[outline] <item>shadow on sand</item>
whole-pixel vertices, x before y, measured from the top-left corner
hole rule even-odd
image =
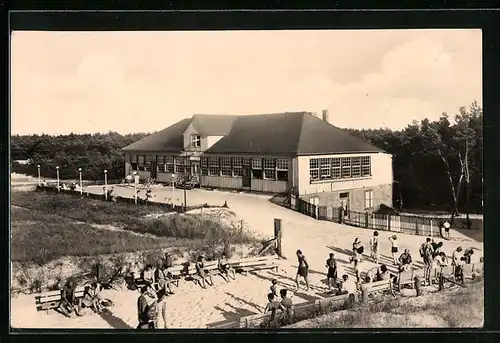
[[[237,301],[241,303],[245,304],[255,309],[256,311],[260,312],[265,308],[259,305],[234,295],[228,292],[225,292],[225,294],[231,297]],[[263,302],[265,299],[265,297],[263,297]],[[230,306],[233,306],[231,305],[227,304]]]
[[[214,309],[220,311],[223,316],[224,316],[225,320],[225,321],[230,322],[237,321],[239,318],[251,315],[257,314],[257,312],[254,312],[244,308],[238,308],[226,302],[225,305],[230,307],[235,311],[227,311],[218,306],[214,307]]]
[[[132,327],[122,320],[122,319],[115,316],[112,313],[109,309],[105,308],[105,310],[104,308],[100,314],[100,315],[108,324],[114,328],[119,329],[134,329],[136,328]]]

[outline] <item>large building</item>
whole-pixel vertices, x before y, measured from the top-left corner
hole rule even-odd
[[[293,193],[300,198],[315,204],[331,206],[342,206],[352,211],[372,211],[382,204],[392,206],[392,156],[328,123],[328,112],[324,110],[322,119],[309,112],[300,112],[236,116],[222,115],[205,115],[197,114],[188,119],[184,119],[161,131],[155,133],[124,148],[126,158],[125,173],[138,172],[141,178],[152,177],[158,182],[169,182],[174,177],[187,175],[200,181],[200,187],[243,190],[274,193]]]

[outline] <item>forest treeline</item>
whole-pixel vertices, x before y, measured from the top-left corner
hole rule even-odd
[[[354,135],[362,138],[374,145],[393,155],[394,191],[395,206],[407,209],[462,211],[466,210],[467,204],[471,212],[482,212],[482,164],[483,142],[483,109],[475,102],[467,108],[462,107],[452,119],[444,112],[437,121],[423,120],[419,122],[414,121],[402,130],[379,129],[371,130],[347,129]],[[40,164],[42,176],[56,178],[56,166],[60,166],[60,179],[78,179],[78,168],[82,167],[85,180],[100,180],[104,178],[103,170],[108,169],[108,179],[120,179],[124,177],[124,158],[120,149],[146,136],[146,133],[121,135],[115,132],[104,134],[74,134],[54,136],[46,135],[16,135],[11,137],[11,152],[12,160],[30,160],[25,166],[12,161],[12,171],[37,176],[37,165]]]

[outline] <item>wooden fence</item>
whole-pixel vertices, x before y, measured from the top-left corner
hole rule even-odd
[[[423,236],[440,236],[440,228],[444,219],[436,217],[407,216],[371,213],[365,212],[345,211],[341,208],[335,208],[331,206],[319,206],[311,204],[301,199],[295,199],[296,210],[304,214],[319,220],[325,220],[362,228],[384,231],[390,231]]]

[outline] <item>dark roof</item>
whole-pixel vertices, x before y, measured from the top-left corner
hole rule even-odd
[[[205,152],[209,154],[262,154],[285,155],[304,155],[350,153],[382,152],[382,151],[363,140],[353,136],[347,132],[330,124],[307,112],[286,113],[238,116],[235,121],[230,132]]]
[[[191,123],[202,136],[210,135],[225,136],[204,153],[211,154],[259,154],[282,155],[304,155],[350,153],[380,152],[381,150],[339,128],[332,125],[307,112],[290,112],[286,113],[235,116],[223,115],[206,115],[196,114],[191,118],[184,119],[165,129],[146,137],[123,148],[124,151],[179,152],[184,149],[183,134]]]
[[[124,151],[136,151],[167,152],[181,152],[184,148],[184,133],[191,122],[191,118],[186,118],[170,126],[165,129],[150,135],[123,148]]]
[[[227,135],[230,131],[235,120],[238,116],[230,115],[222,115],[200,114],[195,114],[192,118],[192,123],[197,132],[202,136],[220,136]]]

